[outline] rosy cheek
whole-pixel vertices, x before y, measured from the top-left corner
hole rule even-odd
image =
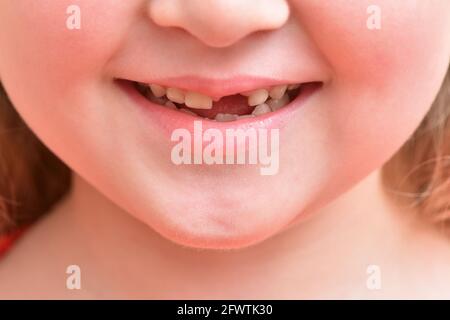
[[[349,4],[347,0],[339,0],[331,2],[312,1],[294,1],[299,17],[307,31],[324,56],[334,73],[336,78],[347,81],[352,81],[356,85],[384,86],[386,79],[394,79],[407,74],[413,75],[427,70],[427,64],[435,51],[436,56],[442,56],[442,50],[449,50],[450,42],[444,32],[435,32],[439,30],[448,30],[449,22],[443,14],[439,14],[440,6],[428,4],[423,5],[414,0],[409,0],[400,2],[388,1],[378,1],[380,12],[380,30],[370,30],[367,26],[367,21],[372,15],[366,10],[374,1],[354,1]]]
[[[53,90],[57,90],[61,87],[80,78],[99,75],[99,71],[107,62],[111,55],[120,44],[123,30],[119,29],[126,23],[125,19],[130,16],[118,1],[88,1],[15,1],[6,7],[7,12],[3,12],[0,16],[4,20],[2,24],[7,25],[9,30],[14,30],[14,34],[0,31],[2,37],[6,44],[6,59],[12,67],[22,65],[24,61],[28,66],[9,72],[13,74],[27,71],[27,76],[38,88],[41,81],[40,75],[45,75],[47,85],[54,84]],[[67,26],[67,20],[72,16],[66,10],[74,2],[78,4],[81,13],[80,18],[80,29],[70,30]],[[125,9],[129,10],[133,7],[128,5]],[[23,79],[24,73],[18,77]],[[15,19],[18,15],[21,19]],[[22,50],[17,50],[18,46]]]

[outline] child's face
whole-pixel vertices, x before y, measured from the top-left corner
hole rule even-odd
[[[328,202],[385,162],[409,137],[425,115],[438,91],[448,65],[450,53],[450,0],[376,0],[381,12],[380,29],[370,29],[367,25],[377,26],[376,11],[368,10],[373,0],[294,0],[286,2],[281,0],[210,0],[108,0],[90,1],[17,0],[0,2],[0,77],[16,108],[34,131],[57,155],[119,206],[167,237],[184,244],[207,247],[237,247],[250,244],[272,235],[303,214]],[[281,80],[285,83],[317,81],[324,83],[307,100],[266,116],[260,123],[250,119],[217,124],[220,129],[247,126],[280,130],[279,169],[276,175],[261,175],[260,167],[253,165],[175,165],[171,159],[171,150],[176,143],[169,140],[173,129],[193,126],[191,116],[130,98],[130,94],[114,80],[118,79],[163,83],[165,78],[189,76],[220,79],[204,90],[240,88],[238,81],[225,84],[225,80],[237,76],[250,76]],[[81,8],[81,30],[67,28],[67,8],[74,3]],[[179,88],[192,86],[193,82],[177,82]],[[291,16],[284,25],[287,12]],[[259,86],[250,82],[251,89]],[[208,128],[215,123],[205,122]]]

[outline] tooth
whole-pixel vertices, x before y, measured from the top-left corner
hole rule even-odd
[[[251,106],[256,106],[261,104],[265,102],[269,96],[269,94],[267,90],[263,89],[259,89],[254,91],[248,96],[248,105]]]
[[[243,119],[252,118],[256,117],[252,114],[248,114],[246,115],[242,115],[237,118],[239,119]]]
[[[181,108],[181,109],[178,110],[180,111],[187,114],[194,116],[196,116],[198,115],[193,112],[185,108]]]
[[[285,93],[281,99],[269,99],[267,102],[267,103],[273,112],[283,107],[289,103],[290,101],[289,96],[286,94]]]
[[[147,98],[154,103],[158,104],[163,105],[165,104],[166,100],[162,98],[158,98],[151,94],[149,94],[148,93]]]
[[[215,120],[221,122],[226,122],[233,121],[237,120],[239,116],[234,114],[226,114],[220,113],[216,115]]]
[[[300,84],[293,84],[288,86],[288,90],[294,90],[300,87]]]
[[[173,88],[168,88],[166,94],[167,98],[173,102],[181,104],[184,104],[185,102],[185,95],[183,91],[179,89]]]
[[[286,91],[288,86],[286,85],[278,85],[280,86],[275,86],[271,88],[269,92],[269,96],[274,99],[279,99],[284,95]]]
[[[176,110],[178,109],[175,104],[171,101],[167,101],[165,104],[166,107],[170,109]]]
[[[155,96],[159,98],[164,96],[165,94],[166,96],[166,89],[164,87],[157,85],[153,84],[149,86],[152,92]]]
[[[262,103],[264,104],[261,104],[256,107],[255,108],[252,113],[252,115],[257,116],[262,115],[268,113],[272,111],[268,104]]]
[[[192,92],[188,92],[185,97],[185,103],[187,107],[198,109],[211,109],[213,105],[212,102],[212,98],[198,93]]]

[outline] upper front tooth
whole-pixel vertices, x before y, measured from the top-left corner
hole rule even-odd
[[[248,97],[248,105],[251,106],[255,106],[259,105],[263,103],[268,99],[269,95],[268,91],[264,89],[259,89],[251,92],[250,93]]]
[[[198,109],[211,109],[213,105],[212,102],[212,98],[198,93],[192,92],[188,92],[185,97],[185,103],[187,107]]]
[[[269,94],[271,98],[275,99],[279,99],[284,95],[286,91],[288,86],[286,85],[278,85],[280,86],[275,86],[270,89]]]
[[[164,96],[165,94],[166,96],[166,89],[164,87],[157,85],[154,84],[150,85],[150,88],[154,96],[155,96],[159,98]]]
[[[167,98],[172,101],[176,103],[183,104],[185,103],[185,94],[182,90],[175,88],[168,88],[166,94]]]

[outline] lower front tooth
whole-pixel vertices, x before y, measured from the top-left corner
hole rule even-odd
[[[257,116],[262,115],[268,113],[272,111],[268,104],[263,103],[265,104],[261,104],[256,107],[255,108],[252,113],[252,115]]]
[[[181,108],[181,109],[178,110],[180,111],[187,114],[194,116],[196,116],[198,115],[193,112],[185,108]]]
[[[178,109],[174,103],[170,101],[167,101],[165,104],[166,107],[170,109],[176,110]]]
[[[273,112],[283,107],[289,103],[290,101],[289,96],[286,94],[285,93],[281,99],[269,99],[267,102],[267,103]]]
[[[237,120],[239,116],[234,114],[224,114],[220,113],[216,115],[215,120],[221,122],[226,122],[233,121]]]
[[[239,119],[243,119],[252,118],[256,117],[252,114],[248,114],[246,115],[242,115],[237,118]]]
[[[153,102],[154,103],[162,105],[164,105],[166,100],[162,98],[158,98],[153,95],[149,93],[147,96],[149,100]]]

